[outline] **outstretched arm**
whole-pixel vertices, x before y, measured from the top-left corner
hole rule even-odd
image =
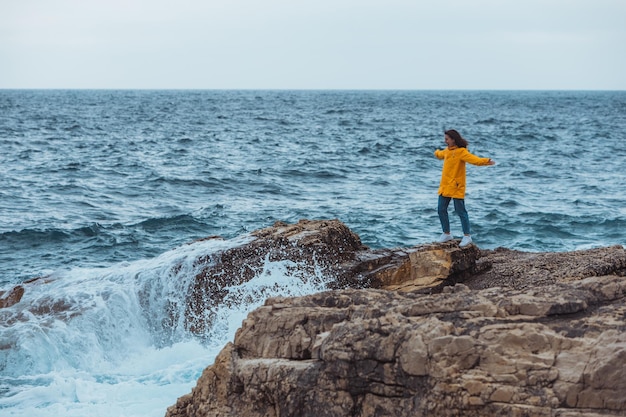
[[[479,157],[470,153],[469,151],[465,150],[462,155],[461,158],[463,161],[474,165],[484,166],[487,165],[495,165],[495,161],[489,158],[485,158]]]

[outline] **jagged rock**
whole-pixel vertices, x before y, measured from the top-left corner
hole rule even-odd
[[[591,416],[625,415],[626,411],[626,301],[626,279],[618,276],[602,276],[545,285],[526,292],[511,288],[497,287],[474,291],[462,284],[446,288],[439,294],[404,293],[380,290],[337,290],[296,298],[273,298],[250,314],[237,333],[234,342],[227,345],[202,375],[193,391],[168,409],[166,417],[345,416]]]
[[[337,274],[335,288],[348,288],[296,298],[267,299],[265,305],[249,314],[232,343],[228,344],[202,375],[193,391],[168,409],[167,417],[256,416],[553,416],[573,417],[626,415],[626,251],[620,246],[565,253],[526,253],[501,249],[480,252],[475,246],[461,250],[455,242],[389,250],[372,250],[348,239],[338,239],[345,245],[316,259],[338,259],[336,263],[322,265]],[[311,252],[303,242],[309,239],[320,249],[327,240],[315,238],[311,228],[322,229],[327,226],[303,221],[297,225],[279,224],[259,234],[265,238],[287,236],[287,241],[309,260]]]
[[[360,238],[339,220],[302,220],[295,224],[279,222],[270,227],[252,232],[250,241],[240,246],[198,259],[198,264],[205,265],[196,277],[189,294],[185,314],[187,328],[194,332],[201,333],[211,326],[214,316],[213,308],[223,302],[229,294],[229,287],[239,285],[251,279],[261,271],[266,261],[290,260],[292,268],[312,275],[317,271],[333,279],[328,284],[329,288],[382,288],[403,291],[437,291],[443,286],[462,281],[476,271],[476,262],[481,251],[474,245],[460,249],[456,241],[442,244],[421,245],[409,248],[372,250],[361,243]],[[172,314],[181,310],[176,306],[172,306]]]

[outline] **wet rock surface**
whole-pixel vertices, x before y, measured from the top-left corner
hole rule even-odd
[[[438,245],[423,245],[407,248],[383,249],[373,250],[362,244],[359,237],[339,220],[302,220],[295,224],[278,222],[270,227],[253,232],[248,243],[198,260],[199,264],[205,265],[197,276],[188,296],[188,304],[185,308],[188,329],[198,333],[211,326],[213,318],[212,307],[224,301],[229,295],[228,287],[239,285],[258,275],[267,261],[289,260],[290,268],[309,275],[319,273],[329,278],[328,287],[334,289],[357,288],[382,288],[403,291],[437,291],[446,285],[464,280],[476,271],[476,261],[481,253],[476,246],[460,249],[456,241]],[[173,311],[181,310],[176,306]]]

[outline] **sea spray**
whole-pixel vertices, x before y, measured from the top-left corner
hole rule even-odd
[[[269,297],[305,295],[325,289],[325,277],[316,269],[312,274],[291,260],[270,261],[267,257],[257,273],[250,281],[227,287],[228,296],[214,307],[213,326],[203,334],[194,334],[186,329],[184,318],[185,295],[194,278],[206,264],[197,261],[201,258],[246,243],[252,237],[245,236],[230,240],[211,239],[181,246],[152,259],[126,263],[103,269],[76,269],[58,272],[29,285],[21,302],[0,312],[2,320],[0,327],[0,408],[16,416],[162,416],[166,407],[174,403],[177,397],[190,391],[203,369],[210,364],[223,345],[232,338],[248,312],[260,305]],[[172,314],[172,306],[178,306],[177,314]]]
[[[267,298],[279,296],[290,297],[315,293],[325,289],[328,277],[324,276],[319,268],[314,268],[313,274],[307,273],[308,268],[300,268],[298,264],[289,260],[275,261],[270,261],[267,254],[262,270],[251,280],[238,285],[228,287],[228,296],[218,307],[217,319],[211,331],[212,335],[211,340],[219,340],[219,335],[224,334],[233,335],[240,326],[247,313],[264,302]]]

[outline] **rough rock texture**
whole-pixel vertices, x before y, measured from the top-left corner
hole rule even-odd
[[[559,253],[544,253],[524,252],[501,248],[481,251],[476,269],[482,271],[464,282],[472,289],[480,289],[495,286],[505,286],[518,289],[532,288],[541,285],[580,279],[586,277],[616,274],[622,276],[626,276],[626,255],[622,246],[614,246],[606,248],[601,248]]]
[[[17,285],[14,287],[6,291],[0,291],[0,308],[4,308],[12,306],[20,302],[26,290],[26,287],[30,287],[32,285],[44,284],[50,281],[46,278],[42,277],[38,277],[28,280],[24,281],[21,285]]]
[[[204,329],[211,326],[214,317],[212,307],[222,303],[229,293],[228,287],[238,285],[251,279],[261,271],[265,262],[287,260],[302,273],[313,275],[317,270],[327,277],[333,277],[328,288],[381,288],[408,291],[416,290],[435,291],[443,286],[465,279],[476,272],[476,261],[480,255],[479,249],[473,246],[463,249],[459,248],[457,242],[435,245],[421,245],[409,248],[385,249],[373,250],[362,244],[359,237],[339,220],[302,220],[295,224],[279,222],[270,227],[253,232],[250,241],[240,246],[200,258],[197,264],[204,265],[189,293],[185,314],[187,326],[191,331],[202,333]],[[177,306],[172,306],[172,313],[182,310]]]
[[[0,291],[0,308],[4,308],[12,306],[20,301],[25,291],[23,285],[18,285],[7,291]]]
[[[293,245],[302,253],[305,240],[313,241],[318,260],[326,258],[337,277],[336,290],[298,298],[273,298],[249,315],[235,337],[204,372],[193,391],[167,410],[167,417],[238,416],[560,416],[564,417],[626,415],[626,253],[621,246],[566,253],[539,254],[505,250],[481,251],[474,246],[460,250],[455,242],[404,249],[373,251],[353,242],[334,251],[323,247],[328,243],[315,237],[319,223],[302,222],[297,225],[279,224],[258,233],[264,237],[286,238],[283,248]]]
[[[403,293],[381,290],[338,290],[297,298],[267,300],[266,304],[249,315],[238,332],[234,341],[223,349],[212,366],[206,369],[191,394],[180,398],[168,411],[167,417],[236,416],[572,416],[624,415],[626,408],[626,278],[604,275],[566,283],[551,284],[526,292],[502,287],[473,291],[463,284],[447,288],[440,294]]]

